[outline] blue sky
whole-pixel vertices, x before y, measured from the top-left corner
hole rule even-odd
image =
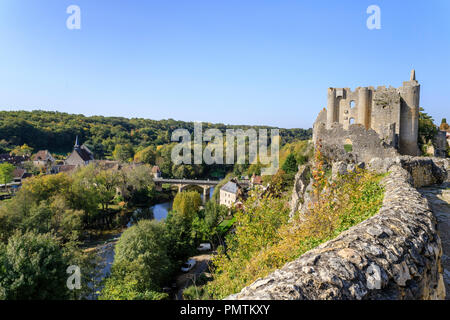
[[[5,110],[27,110],[42,109],[89,115],[117,116],[214,122],[229,124],[263,124],[290,128],[311,127],[316,115],[326,104],[326,88],[388,85],[399,87],[408,77],[413,67],[422,86],[421,105],[438,121],[447,116],[450,109],[450,1],[363,0],[319,1],[231,0],[185,1],[99,0],[0,0],[0,109]],[[66,29],[66,8],[73,3],[81,8],[81,30]],[[367,7],[376,3],[381,9],[381,30],[370,30],[366,27]]]

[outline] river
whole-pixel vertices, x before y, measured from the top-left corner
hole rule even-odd
[[[172,209],[173,201],[169,201],[152,206],[149,208],[140,208],[135,210],[127,226],[128,228],[141,219],[150,219],[161,220],[167,217],[168,212]],[[101,278],[104,278],[110,271],[112,263],[114,259],[114,248],[117,241],[120,237],[122,233],[120,233],[113,236],[103,244],[96,247],[97,251],[102,260],[101,273]]]

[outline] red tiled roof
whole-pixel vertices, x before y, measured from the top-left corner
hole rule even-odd
[[[59,167],[59,172],[69,172],[73,170],[78,166],[74,165],[62,165],[60,166]]]
[[[20,168],[16,168],[13,172],[13,175],[14,179],[22,178],[26,172],[26,170]]]
[[[253,178],[253,183],[256,184],[262,184],[263,180],[262,182],[262,177],[260,176],[256,176],[254,177]]]

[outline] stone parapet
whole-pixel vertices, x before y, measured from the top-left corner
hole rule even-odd
[[[436,220],[426,199],[415,189],[414,185],[433,181],[418,181],[423,173],[439,174],[440,170],[434,170],[432,165],[428,164],[429,171],[418,169],[421,165],[419,160],[400,157],[387,164],[386,169],[389,173],[382,182],[385,187],[385,194],[382,207],[376,215],[342,233],[337,237],[308,252],[262,279],[258,280],[238,293],[227,298],[232,300],[263,299],[288,300],[343,299],[445,299],[445,290],[441,260],[442,252],[441,240],[436,229]],[[434,165],[440,168],[449,166],[447,161]],[[442,179],[443,175],[432,178],[436,181]]]

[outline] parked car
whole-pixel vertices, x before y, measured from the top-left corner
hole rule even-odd
[[[192,259],[189,259],[187,262],[182,265],[181,270],[181,271],[186,272],[190,271],[196,264],[196,260]]]
[[[211,244],[209,243],[201,243],[197,249],[199,251],[210,251],[211,249]]]

